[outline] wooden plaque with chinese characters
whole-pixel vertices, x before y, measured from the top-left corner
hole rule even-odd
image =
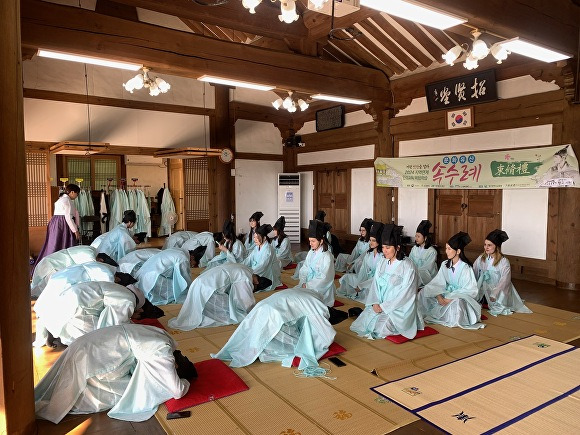
[[[495,74],[495,70],[491,69],[426,85],[426,96],[429,111],[434,111],[468,106],[498,100]]]

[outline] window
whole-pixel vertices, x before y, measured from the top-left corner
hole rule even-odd
[[[83,157],[73,156],[64,156],[63,169],[63,177],[69,178],[69,183],[76,183],[75,179],[83,179],[81,186],[85,187],[90,185],[92,190],[100,190],[108,186],[113,187],[120,187],[120,181],[123,177],[121,165],[121,160],[122,156],[106,155],[92,155]]]
[[[28,216],[28,227],[39,227],[46,226],[48,221],[49,205],[49,185],[47,172],[48,164],[48,154],[44,152],[38,152],[26,151],[27,186]]]
[[[193,158],[191,159],[184,159],[185,196],[185,205],[186,221],[205,220],[209,220],[209,211],[208,194],[209,190],[208,181],[208,158]]]

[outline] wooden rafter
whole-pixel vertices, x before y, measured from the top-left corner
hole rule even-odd
[[[438,63],[440,58],[441,60],[442,51],[415,23],[407,20],[396,17],[391,17],[395,21],[415,38],[420,45],[424,47],[427,51]]]

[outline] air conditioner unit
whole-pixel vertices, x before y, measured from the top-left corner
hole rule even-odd
[[[278,216],[284,216],[286,221],[285,231],[291,243],[300,243],[300,173],[280,173],[278,176]]]
[[[163,159],[147,155],[125,155],[125,165],[152,165],[159,166],[163,165]]]
[[[357,11],[360,9],[360,0],[334,0],[334,5],[335,9],[334,14],[335,17],[341,17]],[[328,15],[332,14],[332,0],[326,2],[321,9],[315,9],[313,2],[309,0],[308,3],[308,9],[310,10]]]

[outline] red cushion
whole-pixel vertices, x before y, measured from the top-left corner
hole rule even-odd
[[[335,342],[333,342],[329,347],[328,351],[319,359],[322,359],[329,358],[329,357],[340,354],[346,351],[346,349],[340,345]],[[300,357],[294,357],[292,364],[292,367],[298,367],[300,363],[301,359]]]
[[[280,290],[289,288],[288,287],[288,286],[284,284],[281,284],[281,285],[275,288],[275,290]]]
[[[434,335],[439,333],[438,331],[430,327],[425,327],[425,329],[423,330],[418,330],[416,336],[412,339],[416,339],[427,336]],[[387,336],[386,339],[393,342],[397,344],[400,344],[409,341],[409,339],[401,335],[390,335],[392,336]]]
[[[335,279],[340,279],[342,275],[337,274],[336,273],[334,279],[337,280]]]
[[[296,263],[291,263],[286,266],[282,268],[285,270],[294,269],[298,266],[297,265]]]
[[[160,323],[158,319],[150,319],[146,318],[144,319],[132,319],[132,322],[138,324],[146,325],[151,326],[155,326],[157,327],[165,330],[165,327]]]
[[[222,361],[218,359],[211,359],[203,361],[194,364],[197,371],[198,378],[192,381],[189,389],[185,396],[179,399],[171,399],[166,402],[167,409],[171,412],[175,412],[217,399],[232,395],[250,389],[240,377]]]
[[[488,317],[482,314],[481,316],[481,320],[488,320]]]
[[[333,307],[337,307],[342,306],[345,304],[337,300],[335,300]]]

